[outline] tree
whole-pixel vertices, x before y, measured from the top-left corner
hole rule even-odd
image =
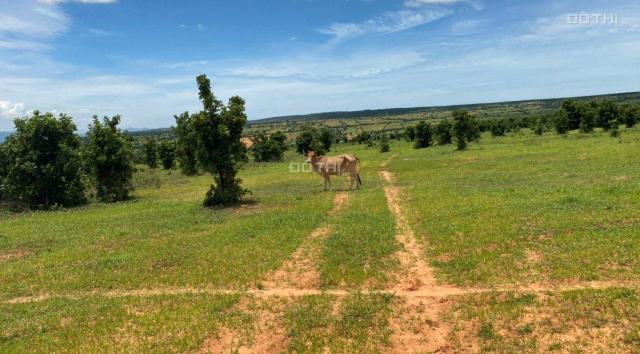
[[[278,161],[282,160],[284,151],[286,147],[285,143],[281,140],[283,136],[286,138],[283,133],[277,134],[273,134],[272,136],[268,136],[265,132],[261,131],[256,134],[254,138],[254,143],[251,149],[253,155],[256,161],[261,162],[274,161]]]
[[[621,114],[621,123],[625,124],[626,128],[631,128],[636,125],[640,116],[640,105],[635,104],[633,105],[628,105],[623,108]]]
[[[380,151],[381,153],[385,153],[390,151],[390,148],[389,139],[387,135],[383,135],[380,140]]]
[[[444,145],[451,144],[453,139],[452,132],[453,125],[451,121],[445,119],[437,123],[435,127],[435,137],[438,145]]]
[[[312,127],[308,126],[302,129],[304,130],[296,137],[295,146],[296,144],[296,150],[298,153],[305,154],[311,150],[315,151],[319,155],[324,155],[328,150],[325,144],[321,142],[320,133],[317,128]]]
[[[199,92],[199,97],[203,105],[203,111],[194,117],[193,123],[197,139],[197,154],[199,163],[205,171],[211,173],[214,177],[214,181],[206,195],[203,205],[208,206],[229,204],[237,202],[249,191],[241,187],[241,180],[236,177],[239,165],[247,160],[246,149],[241,140],[244,127],[247,121],[245,110],[245,101],[237,96],[230,97],[226,106],[214,96],[211,90],[210,80],[204,75],[198,75],[197,81]]]
[[[453,112],[454,125],[453,126],[453,134],[456,141],[457,146],[457,150],[465,150],[469,142],[479,140],[480,136],[480,132],[477,121],[467,112],[458,110]]]
[[[504,121],[503,119],[498,119],[491,122],[491,132],[492,136],[496,137],[499,136],[503,136],[506,134],[507,130],[507,126]],[[514,126],[516,125],[511,125]]]
[[[544,131],[546,130],[546,126],[544,116],[540,116],[535,119],[534,125],[533,128],[534,135],[535,134],[539,136],[543,135]]]
[[[419,148],[426,148],[432,146],[433,142],[433,133],[431,125],[423,121],[422,121],[417,124],[415,128],[416,136],[415,141],[414,148],[418,149]]]
[[[8,172],[9,162],[9,158],[6,146],[4,143],[0,143],[0,200],[2,200],[4,188],[4,180]]]
[[[327,127],[322,126],[324,127],[320,128],[318,138],[320,143],[324,149],[324,151],[330,151],[332,144],[334,139],[332,131]]]
[[[163,168],[169,170],[174,167],[175,157],[176,145],[174,142],[165,140],[160,143],[158,150],[158,152]]]
[[[158,167],[158,151],[157,144],[155,138],[148,138],[145,142],[143,147],[145,155],[145,164],[151,168],[154,169]]]
[[[585,133],[590,133],[594,131],[596,121],[595,120],[595,115],[593,111],[586,109],[585,108],[581,115],[581,120],[579,124],[579,126],[580,132]]]
[[[405,129],[405,133],[404,134],[406,139],[411,142],[414,141],[416,136],[415,127],[411,126],[410,126]]]
[[[565,113],[567,122],[566,123],[568,130],[572,130],[579,129],[584,111],[583,107],[577,102],[571,99],[565,99],[561,104],[561,110]]]
[[[569,130],[569,123],[567,115],[567,111],[561,110],[556,113],[554,120],[554,127],[557,133],[561,135],[562,135],[566,134]]]
[[[270,137],[270,139],[277,143],[280,147],[282,151],[284,151],[288,150],[287,142],[287,138],[286,134],[278,130],[279,131],[274,132]]]
[[[618,124],[620,117],[620,112],[617,105],[613,101],[609,100],[599,101],[597,113],[597,125],[605,130],[609,130],[613,124]]]
[[[8,158],[7,171],[3,186],[5,195],[12,201],[25,204],[32,208],[47,209],[56,206],[70,207],[86,203],[84,184],[82,180],[82,168],[80,154],[81,141],[71,117],[61,114],[57,118],[51,113],[42,114],[36,110],[29,117],[21,118],[14,120],[16,132],[5,141],[5,153]]]
[[[102,122],[94,115],[87,136],[87,143],[84,147],[85,160],[87,169],[95,184],[97,199],[103,202],[113,202],[126,200],[132,187],[131,182],[134,170],[133,161],[133,151],[130,142],[118,127],[121,116],[117,115],[111,118],[105,116]]]
[[[183,174],[188,175],[193,175],[198,172],[196,152],[197,148],[197,138],[193,126],[193,117],[189,115],[189,112],[185,112],[181,114],[174,116],[176,123],[174,130],[176,137],[176,146],[175,155]]]

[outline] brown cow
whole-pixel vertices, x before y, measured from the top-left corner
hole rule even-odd
[[[331,189],[330,175],[342,175],[342,173],[350,173],[350,191],[353,187],[354,180],[358,189],[362,183],[357,170],[357,164],[359,163],[359,159],[355,156],[351,154],[344,154],[336,156],[319,156],[314,151],[310,151],[306,154],[307,158],[307,162],[310,163],[314,171],[323,177],[323,185],[325,192],[327,189],[327,183]]]

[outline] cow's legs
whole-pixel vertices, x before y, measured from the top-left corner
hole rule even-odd
[[[327,186],[328,182],[327,177],[323,177],[323,190],[326,191],[327,191]]]
[[[353,189],[354,179],[355,181],[354,175],[355,174],[350,174],[350,185],[349,189],[350,191]]]

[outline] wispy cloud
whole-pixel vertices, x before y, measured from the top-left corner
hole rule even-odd
[[[9,101],[0,100],[0,118],[4,119],[8,119],[10,120],[20,116],[25,113],[25,107],[24,103],[17,103]]]

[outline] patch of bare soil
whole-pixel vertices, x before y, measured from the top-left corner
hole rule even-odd
[[[0,262],[2,262],[26,257],[30,255],[30,252],[22,250],[17,250],[12,252],[4,253],[0,253]]]
[[[265,289],[293,288],[304,289],[317,289],[320,284],[320,275],[316,265],[320,250],[318,246],[320,242],[331,234],[331,229],[330,225],[324,225],[314,230],[295,252],[290,259],[286,260],[280,268],[268,274],[261,283]],[[335,215],[341,210],[347,201],[348,197],[348,192],[337,193],[333,201],[333,208],[329,211],[329,215]]]
[[[447,339],[450,332],[449,324],[441,320],[441,316],[448,311],[451,305],[450,301],[445,299],[427,298],[403,298],[401,297],[396,299],[396,303],[393,308],[393,315],[390,320],[390,326],[393,331],[390,338],[390,347],[384,350],[384,352],[398,354],[403,353],[428,353],[447,352],[451,351]]]
[[[284,302],[277,299],[266,300],[264,299],[254,302],[245,298],[238,306],[239,310],[255,314],[252,328],[235,329],[230,327],[224,327],[213,337],[206,340],[199,351],[201,353],[282,353],[287,351],[288,343],[287,334],[281,318],[277,314],[284,313]]]
[[[424,259],[424,250],[417,240],[408,222],[402,213],[399,203],[400,190],[397,186],[389,185],[384,188],[388,205],[395,219],[398,232],[395,239],[404,247],[397,254],[400,264],[400,270],[393,288],[401,297],[398,304],[394,308],[390,321],[392,332],[389,349],[384,352],[395,353],[417,353],[450,351],[447,340],[451,329],[447,323],[440,320],[441,316],[448,311],[449,303],[441,298],[420,298],[409,295],[419,292],[448,294],[459,290],[451,287],[438,286],[432,269]],[[381,178],[389,184],[393,184],[393,176],[389,171],[381,170]]]

